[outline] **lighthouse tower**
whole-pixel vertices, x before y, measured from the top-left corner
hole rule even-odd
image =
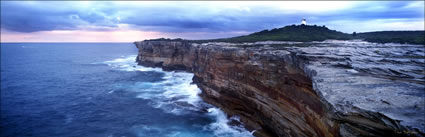
[[[306,20],[305,18],[302,18],[301,25],[307,25]]]

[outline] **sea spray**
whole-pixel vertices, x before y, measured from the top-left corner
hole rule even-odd
[[[199,95],[202,91],[195,84],[191,84],[193,75],[192,73],[177,71],[172,71],[170,72],[164,71],[160,68],[155,68],[140,66],[134,61],[136,56],[132,55],[124,58],[120,58],[110,61],[105,61],[104,63],[113,68],[122,71],[158,72],[163,74],[162,81],[156,82],[136,82],[133,84],[128,85],[125,87],[138,94],[135,97],[151,101],[149,103],[152,107],[160,109],[166,113],[170,113],[174,115],[192,115],[189,113],[200,113],[205,117],[212,117],[212,122],[203,126],[203,130],[212,132],[213,136],[228,137],[249,137],[253,136],[252,133],[243,128],[243,125],[231,125],[228,123],[232,120],[239,121],[238,117],[234,116],[229,119],[223,111],[213,106],[202,101]],[[137,128],[140,136],[153,135],[158,135],[157,132],[159,133],[168,130],[169,132],[161,134],[165,136],[180,137],[201,136],[203,135],[192,133],[181,127],[158,127],[154,125],[141,125]]]

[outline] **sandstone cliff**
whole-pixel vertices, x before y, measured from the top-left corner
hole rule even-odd
[[[143,41],[135,43],[139,51],[137,61],[140,65],[156,67],[161,67],[166,70],[183,70],[195,73],[193,80],[202,91],[201,97],[206,101],[221,108],[229,115],[238,115],[249,130],[256,130],[254,135],[263,137],[270,136],[315,137],[360,136],[424,136],[424,111],[423,82],[419,77],[419,80],[409,81],[412,77],[407,78],[399,77],[396,82],[385,77],[386,71],[364,71],[368,68],[360,68],[365,64],[356,64],[356,59],[360,60],[359,57],[349,55],[343,56],[334,53],[343,54],[347,50],[336,51],[339,47],[332,49],[332,45],[324,49],[319,46],[306,47],[305,43],[287,43],[272,42],[247,44],[211,43],[198,44],[185,41]],[[415,77],[417,73],[413,70],[403,74]],[[388,77],[394,78],[397,72]],[[380,78],[373,72],[379,73]],[[418,77],[423,76],[420,71]],[[343,45],[348,43],[338,43]],[[322,43],[314,43],[318,45]]]

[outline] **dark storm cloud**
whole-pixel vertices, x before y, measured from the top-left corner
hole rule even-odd
[[[104,12],[99,12],[95,10],[85,9],[80,8],[76,5],[70,6],[74,3],[66,2],[27,2],[1,1],[1,27],[8,30],[20,32],[34,32],[39,31],[62,30],[71,30],[82,29],[78,26],[85,25],[91,25],[107,27],[115,27],[117,22],[112,22],[104,16]]]
[[[119,24],[128,24],[134,29],[150,31],[171,32],[215,32],[238,31],[256,31],[264,29],[278,27],[291,24],[298,23],[301,17],[306,17],[312,22],[320,22],[324,23],[334,20],[346,20],[363,21],[381,19],[404,19],[423,20],[423,1],[421,6],[412,5],[413,2],[371,2],[360,4],[350,8],[320,13],[304,11],[299,11],[290,13],[286,13],[276,6],[272,7],[251,5],[244,8],[232,8],[220,9],[221,7],[198,4],[185,3],[181,4],[177,2],[170,4],[164,3],[158,4],[154,4],[146,2],[141,4],[135,4],[108,2],[93,2],[89,3],[81,2],[19,2],[1,1],[1,27],[8,30],[20,32],[29,32],[59,30],[72,30],[91,29],[100,30],[117,29]]]
[[[72,20],[66,19],[68,18],[62,15],[66,14],[74,14],[70,11],[69,13],[63,12],[48,12],[39,8],[33,8],[28,5],[23,5],[18,3],[12,2],[3,2],[2,0],[1,7],[1,27],[4,28],[15,31],[24,32],[29,32],[45,30],[65,29],[74,28],[76,24]]]
[[[395,2],[388,2],[384,4],[381,3],[383,2],[374,2],[362,5],[360,5],[356,8],[345,10],[341,12],[332,13],[328,15],[324,15],[322,16],[328,20],[330,19],[335,20],[347,19],[356,20],[362,20],[385,19],[419,19],[417,18],[423,19],[424,15],[424,11],[422,7],[422,9],[407,7],[410,3],[403,2],[397,1],[393,1]]]

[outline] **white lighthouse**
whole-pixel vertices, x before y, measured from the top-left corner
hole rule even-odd
[[[302,18],[301,25],[307,25],[306,20],[305,18]]]

